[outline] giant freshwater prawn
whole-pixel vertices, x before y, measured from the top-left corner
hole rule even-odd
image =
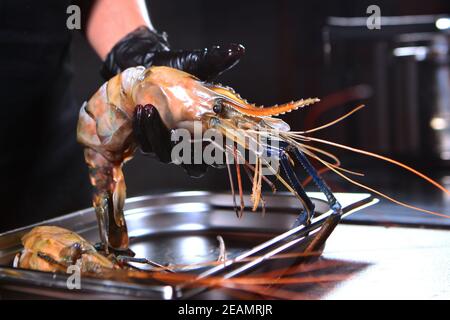
[[[193,122],[199,121],[203,130],[214,130],[233,142],[222,147],[213,140],[208,141],[222,150],[225,156],[233,198],[238,192],[240,203],[233,201],[238,213],[242,215],[244,208],[241,165],[252,184],[252,211],[264,206],[261,184],[266,183],[275,191],[274,180],[280,181],[300,202],[299,213],[295,226],[308,224],[315,215],[314,204],[306,193],[297,174],[297,169],[302,167],[325,196],[334,215],[340,215],[341,206],[326,183],[311,164],[310,159],[317,161],[330,171],[347,181],[402,206],[444,218],[450,218],[448,214],[432,211],[405,203],[362,183],[349,175],[362,176],[362,174],[342,167],[339,158],[328,151],[308,143],[331,146],[384,161],[409,171],[450,196],[450,192],[436,181],[407,165],[390,158],[367,151],[313,137],[312,134],[336,124],[363,108],[359,106],[343,116],[326,124],[304,131],[291,131],[289,125],[276,116],[319,102],[317,98],[304,99],[270,107],[260,107],[249,103],[228,87],[201,81],[190,74],[167,67],[136,67],[127,69],[104,84],[81,109],[78,125],[78,140],[85,148],[85,156],[94,190],[93,202],[97,217],[104,255],[99,254],[95,248],[79,236],[67,230],[55,227],[39,227],[32,230],[23,240],[25,249],[16,262],[18,267],[54,272],[61,271],[74,262],[83,266],[82,270],[87,274],[106,278],[155,279],[169,283],[179,283],[194,280],[196,275],[184,273],[175,273],[162,266],[157,266],[152,272],[137,270],[129,265],[126,258],[108,254],[110,248],[114,252],[125,252],[129,245],[126,223],[123,212],[126,188],[122,167],[124,163],[132,158],[138,146],[133,135],[133,119],[137,105],[150,105],[156,108],[167,128],[194,130]],[[286,269],[253,277],[238,277],[233,279],[209,278],[198,280],[195,285],[230,288],[250,292],[260,291],[263,285],[271,283],[278,276],[277,283],[294,283],[338,281],[347,275],[332,275],[316,277],[303,277],[300,269],[286,274]],[[263,154],[267,154],[279,160],[279,167],[274,167]],[[266,291],[269,296],[288,297],[290,293],[281,291],[277,293]],[[295,256],[300,257],[316,256],[321,252],[303,252]],[[248,162],[245,152],[254,153],[255,163]],[[273,179],[263,173],[266,168],[272,173]],[[230,165],[232,159],[236,165],[234,175]],[[280,255],[276,259],[293,258]],[[212,265],[218,262],[205,263]]]

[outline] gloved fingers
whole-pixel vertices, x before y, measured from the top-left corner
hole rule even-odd
[[[172,67],[192,74],[202,80],[210,81],[237,64],[243,56],[245,52],[245,48],[239,44],[231,44],[224,46],[215,46],[210,48],[199,50],[165,51],[155,52],[152,62],[152,65],[160,65]]]
[[[245,52],[245,48],[239,44],[231,44],[223,46],[215,46],[208,49],[196,50],[170,51],[166,33],[159,33],[146,27],[141,27],[131,32],[119,41],[113,48],[107,56],[102,66],[101,73],[103,77],[107,80],[116,74],[130,67],[141,66],[150,67],[154,65],[168,66],[182,70],[192,74],[205,81],[212,80],[239,62]]]
[[[171,132],[164,124],[156,107],[149,104],[144,106],[139,105],[135,108],[135,112],[133,120],[133,130],[135,137],[139,144],[141,149],[145,153],[153,153],[158,157],[161,162],[167,163],[171,162],[171,152],[173,145],[171,138]]]
[[[166,33],[158,33],[149,29],[148,27],[142,26],[129,33],[116,44],[107,56],[101,68],[100,72],[104,79],[108,80],[120,72],[130,67],[140,66],[144,66],[148,67],[152,65],[153,58],[156,52],[169,51],[169,45]]]
[[[143,153],[151,153],[157,156],[162,163],[169,163],[172,161],[171,152],[174,144],[171,140],[171,131],[164,125],[157,109],[157,108],[149,104],[144,106],[140,105],[136,106],[133,121],[133,130],[135,138]],[[190,177],[201,177],[206,173],[208,165],[204,163],[194,164],[194,153],[195,151],[194,142],[190,143],[191,164],[181,163],[181,165]]]

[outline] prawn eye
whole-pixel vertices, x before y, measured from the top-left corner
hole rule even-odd
[[[221,113],[222,109],[222,104],[221,100],[217,100],[214,105],[213,107],[213,111],[217,114]]]

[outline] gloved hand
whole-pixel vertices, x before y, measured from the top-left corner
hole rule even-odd
[[[126,36],[116,44],[106,58],[101,71],[102,76],[107,80],[116,74],[130,67],[141,65],[147,67],[154,66],[167,66],[179,69],[194,75],[205,81],[210,81],[238,63],[245,51],[243,45],[233,44],[221,47],[216,46],[209,49],[170,51],[166,33],[160,34],[145,27],[140,27]],[[153,154],[162,162],[167,163],[171,161],[171,150],[175,144],[171,139],[171,131],[164,125],[156,108],[150,105],[142,106],[135,107],[135,114],[133,124],[136,139],[144,153]],[[180,164],[190,176],[197,177],[206,173],[207,165],[203,164]]]
[[[212,80],[225,71],[233,67],[240,59],[243,55],[245,51],[244,46],[237,44],[230,44],[226,46],[215,46],[208,49],[192,50],[170,50],[166,33],[159,34],[145,27],[140,27],[127,35],[115,45],[106,58],[101,71],[103,77],[108,80],[116,74],[130,67],[139,66],[151,67],[152,66],[166,66],[178,69],[192,74],[205,81]]]

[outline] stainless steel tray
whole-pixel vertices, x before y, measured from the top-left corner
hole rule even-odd
[[[233,200],[229,194],[202,192],[182,192],[132,198],[127,200],[125,213],[131,239],[131,249],[140,257],[145,257],[163,264],[192,264],[215,260],[220,252],[216,236],[221,235],[225,241],[228,258],[248,255],[256,248],[263,248],[277,236],[289,230],[301,208],[298,200],[289,194],[265,195],[266,205],[266,214],[246,212],[241,220],[237,218],[231,205]],[[0,297],[14,298],[33,297],[85,299],[94,298],[133,298],[168,299],[194,297],[200,290],[186,290],[159,284],[142,284],[87,278],[82,278],[82,290],[68,290],[66,283],[68,275],[48,273],[11,268],[13,258],[22,248],[20,238],[36,225],[54,225],[63,227],[78,233],[92,242],[98,242],[97,226],[94,210],[90,208],[26,227],[0,234]],[[368,194],[353,194],[337,193],[336,196],[343,206],[345,216],[379,201]],[[317,212],[324,216],[330,213],[323,195],[319,193],[308,193],[314,200]],[[202,275],[227,271],[214,268],[188,270]],[[300,236],[302,230],[296,230]]]

